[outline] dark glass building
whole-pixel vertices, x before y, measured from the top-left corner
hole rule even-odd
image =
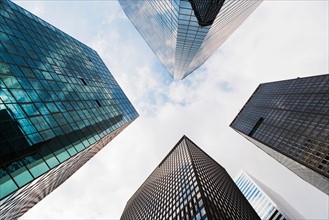
[[[153,51],[172,77],[179,80],[184,78],[204,63],[216,50],[241,24],[258,6],[264,0],[182,0],[160,1],[156,0],[140,1],[135,1],[119,0],[120,4],[127,16]]]
[[[238,219],[259,219],[257,214],[237,187],[232,179],[223,167],[222,167],[201,149],[184,135],[169,153],[135,193],[128,201],[121,217],[122,220],[135,219],[199,220]]]
[[[137,113],[99,56],[95,51],[8,0],[1,0],[0,5],[0,152],[0,219],[15,219],[20,216],[62,183],[137,117]]]
[[[329,74],[316,76],[261,84],[259,86],[233,121],[230,126],[246,138],[300,177],[325,193],[329,195]]]

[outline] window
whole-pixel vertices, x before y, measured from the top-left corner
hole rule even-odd
[[[95,100],[99,107],[101,107],[102,106],[100,102],[97,100]]]
[[[264,120],[265,119],[261,117],[256,123],[252,129],[249,133],[248,136],[252,136],[256,131],[259,127],[260,125]]]
[[[78,77],[84,85],[87,85],[86,81],[81,77]]]

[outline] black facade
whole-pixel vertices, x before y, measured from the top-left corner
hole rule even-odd
[[[200,26],[205,26],[212,25],[216,18],[225,1],[226,0],[214,0],[210,1],[198,0],[189,0],[192,6],[195,15],[197,19]]]
[[[182,219],[197,220],[238,219],[259,219],[258,216],[240,191],[224,168],[222,167],[201,149],[184,135],[180,140],[141,186],[129,200],[120,219]]]
[[[233,121],[230,126],[267,153],[284,165],[303,179],[327,194],[329,194],[329,74],[261,84],[256,90]]]

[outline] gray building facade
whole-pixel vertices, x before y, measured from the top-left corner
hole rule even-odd
[[[8,0],[1,0],[0,5],[0,152],[0,219],[15,219],[22,215],[53,190],[60,185],[136,118],[138,114],[99,56],[97,52]]]
[[[325,193],[329,195],[329,74],[322,75],[260,84],[231,124],[231,127],[246,138],[289,169],[303,179]]]
[[[164,66],[172,77],[178,80],[184,78],[204,63],[225,41],[260,4],[263,0],[218,0],[214,1],[194,0],[183,0],[161,1],[154,0],[142,1],[133,1],[119,0],[120,4],[127,16]]]
[[[259,219],[257,214],[247,201],[225,169],[221,166],[188,138],[184,135],[169,153],[128,201],[121,217],[122,220],[135,219],[178,219],[193,220],[242,219]]]

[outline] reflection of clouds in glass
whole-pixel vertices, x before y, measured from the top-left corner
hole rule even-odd
[[[200,26],[191,5],[189,1],[182,0],[177,3],[174,1],[129,1],[119,0],[121,5],[128,17],[162,63],[174,79],[183,79],[206,61],[215,51],[237,28],[262,1],[254,0],[226,1],[217,16],[213,24],[208,26]]]
[[[189,67],[190,71],[192,71],[201,65],[216,51],[218,47],[222,45],[225,41],[241,24],[258,6],[263,0],[242,0],[240,1],[225,1],[223,6],[218,15],[216,19],[212,25],[197,53],[194,60]]]
[[[82,84],[77,77],[78,73],[77,70],[81,70],[81,63],[86,68],[83,72],[87,71],[89,74],[94,75],[94,71],[98,71],[87,54],[92,52],[91,56],[95,56],[94,52],[89,49],[85,49],[79,48],[79,44],[73,41],[69,46],[70,50],[59,49],[52,47],[54,49],[45,51],[48,53],[39,56],[40,59],[53,64],[51,70],[46,70],[44,63],[40,63],[38,67],[42,71],[22,67],[19,69],[21,74],[32,78],[19,78],[20,84],[14,76],[2,76],[2,80],[6,88],[18,88],[11,90],[11,93],[18,103],[25,102],[38,102],[42,101],[44,103],[37,103],[37,108],[33,105],[24,105],[22,106],[28,116],[40,115],[39,112],[44,114],[38,117],[45,125],[42,129],[58,126],[53,114],[48,114],[67,110],[62,103],[67,101],[72,103],[68,110],[80,108],[84,106],[94,107],[93,101],[98,100],[103,100],[104,104],[110,104],[109,110],[119,115],[121,111],[117,102],[113,99],[116,94],[117,97],[120,92],[108,91],[107,87],[114,87],[114,85],[110,85],[107,81],[102,79],[102,76],[95,75],[91,81],[97,80],[97,92],[89,87],[82,88]],[[53,131],[50,130],[41,137],[39,134],[29,134],[33,143],[43,140],[47,140],[64,133],[60,128]],[[78,121],[70,126],[75,130],[84,127],[91,123],[91,120],[97,123],[103,120],[101,117],[88,117],[91,119],[86,122],[77,117]],[[13,108],[13,112],[18,115],[25,114],[21,109]],[[62,40],[56,43],[60,45],[68,45],[64,38],[58,38]],[[2,65],[2,69],[6,69],[9,73],[9,67]],[[80,62],[75,59],[79,54]],[[21,84],[26,90],[17,90],[22,89]],[[85,90],[88,93],[80,93]],[[36,130],[41,131],[36,126]],[[71,83],[75,83],[74,87]],[[64,74],[58,76],[57,74]],[[64,73],[70,73],[67,75]]]
[[[122,128],[139,116],[97,53],[83,44],[9,1],[3,1],[0,15],[6,17],[7,22],[3,23],[1,35],[0,52],[0,84],[1,88],[0,93],[1,101],[0,128],[8,127],[7,131],[1,131],[0,148],[1,165],[0,169],[6,169],[5,177],[1,176],[0,182],[6,182],[5,192],[1,191],[0,199],[8,195],[59,164],[69,159],[79,152],[92,146],[98,141],[103,141],[97,146],[103,146],[110,141],[106,137],[114,137]],[[12,114],[10,118],[2,114],[3,110]],[[94,154],[99,150],[92,148]],[[0,218],[4,214],[0,213]]]
[[[176,38],[177,32],[177,22],[175,18],[178,14],[178,6],[175,2],[171,1],[140,1],[128,2],[124,1],[119,1],[122,7],[125,11],[128,16],[131,17],[131,21],[153,51],[166,68],[168,72],[172,75],[174,74]]]
[[[286,214],[282,213],[281,208],[275,203],[272,200],[255,181],[254,179],[243,171],[240,171],[236,178],[235,182],[238,187],[242,193],[246,198],[255,210],[261,219],[267,219],[271,218],[276,219],[275,214],[277,217],[280,213],[281,214],[286,218],[288,219]]]

